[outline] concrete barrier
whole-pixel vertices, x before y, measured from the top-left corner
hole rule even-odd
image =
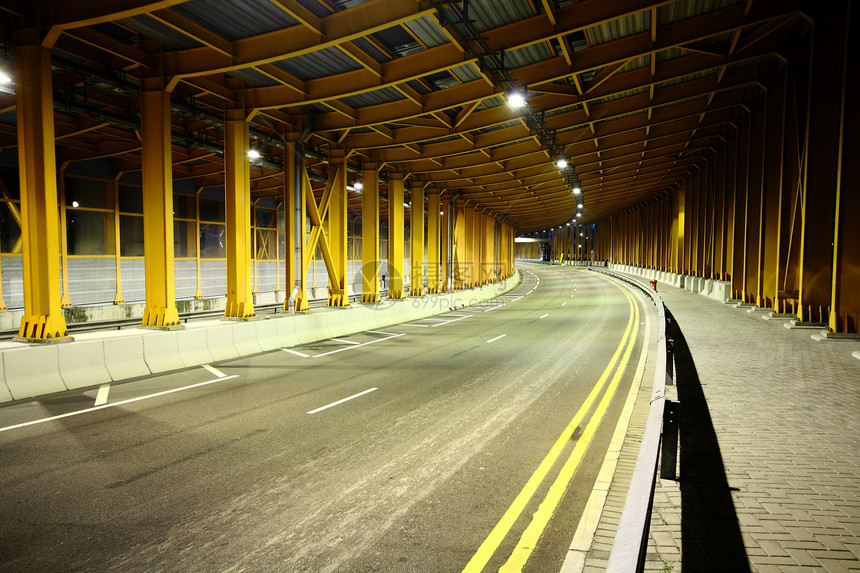
[[[721,302],[729,301],[731,290],[731,282],[721,281],[714,281],[714,287],[712,292],[711,297]]]
[[[710,296],[713,289],[713,280],[705,278],[701,280],[700,289],[699,294],[706,296]]]
[[[261,346],[257,341],[257,329],[256,324],[259,320],[252,320],[250,321],[230,321],[233,338],[233,344],[239,356],[243,356],[257,354],[262,352]]]
[[[59,371],[58,344],[29,345],[4,351],[4,378],[11,396],[15,400],[49,394],[66,390],[66,388]]]
[[[113,381],[117,381],[151,374],[144,358],[142,335],[138,334],[124,336],[120,336],[113,338],[107,338],[103,340],[104,346],[105,365]]]
[[[207,336],[207,346],[210,354],[215,362],[237,358],[239,354],[233,343],[233,333],[232,329],[223,324],[216,324],[205,329]]]
[[[0,386],[0,403],[11,401],[13,399],[8,387],[5,381],[5,376]],[[2,353],[0,353],[0,373],[3,373],[3,362]]]
[[[177,331],[168,331],[166,332],[154,332],[143,335],[143,344],[144,358],[151,372],[156,373],[166,372],[185,368],[185,365],[179,355],[177,336]]]
[[[281,347],[278,335],[278,331],[276,321],[271,319],[257,321],[253,323],[256,329],[256,338],[262,352],[274,350]]]
[[[207,335],[205,328],[194,328],[177,331],[177,347],[179,355],[185,367],[197,366],[213,362],[213,357],[209,351]]]
[[[300,343],[298,335],[296,333],[296,324],[292,317],[288,315],[278,315],[278,318],[272,320],[276,325],[278,341],[281,348],[292,346]]]
[[[69,344],[61,344],[57,346],[58,354],[59,371],[65,385],[68,390],[103,384],[111,381],[111,376],[105,365],[104,340],[98,339],[96,340],[79,340]]]

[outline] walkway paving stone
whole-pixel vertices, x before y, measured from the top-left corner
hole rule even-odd
[[[680,332],[674,334],[676,345],[689,348],[690,361],[678,356],[678,396],[681,403],[681,438],[679,481],[658,480],[653,507],[646,571],[696,572],[700,571],[807,572],[860,572],[860,362],[851,355],[860,348],[856,341],[814,341],[807,330],[783,329],[782,321],[762,320],[762,316],[688,291],[661,285],[660,293]],[[612,483],[604,516],[598,527],[598,536],[585,562],[585,571],[604,571],[613,533],[612,522],[617,523],[618,499],[623,499],[630,476],[619,470]],[[633,422],[622,452],[622,460],[639,446]]]

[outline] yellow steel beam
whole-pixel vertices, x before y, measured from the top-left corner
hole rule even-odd
[[[266,34],[233,42],[235,57],[229,57],[207,47],[166,54],[174,75],[170,88],[183,78],[224,72],[267,64],[345,43],[403,23],[429,15],[436,11],[415,0],[404,0],[394,3],[387,0],[370,0],[370,1],[324,17],[309,26],[302,24]],[[298,3],[283,1],[281,5],[293,4],[297,8]]]
[[[150,0],[89,0],[85,2],[56,2],[52,0],[41,0],[36,10],[42,14],[52,14],[52,25],[41,44],[46,47],[51,47],[63,31],[132,17],[170,7],[188,0],[162,0],[154,2]]]

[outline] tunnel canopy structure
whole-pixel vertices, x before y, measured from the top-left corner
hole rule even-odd
[[[201,297],[207,282],[201,258],[222,260],[227,317],[251,318],[258,274],[273,262],[274,287],[301,310],[307,302],[307,277],[318,259],[324,267],[329,305],[345,305],[354,289],[369,303],[379,298],[376,276],[388,274],[395,297],[485,283],[512,274],[514,234],[565,229],[567,258],[599,258],[732,281],[736,297],[855,332],[859,304],[847,294],[856,274],[856,245],[838,241],[843,172],[857,168],[842,161],[856,140],[846,104],[857,90],[850,70],[849,3],[788,0],[459,0],[134,0],[71,2],[6,0],[0,8],[6,48],[0,60],[0,158],[4,223],[15,228],[4,237],[3,254],[19,257],[24,309],[19,336],[27,340],[66,336],[60,307],[70,305],[68,277],[76,255],[115,258],[115,302],[123,302],[121,276],[145,278],[144,325],[167,327],[177,324],[176,292]],[[577,253],[571,238],[587,229],[588,250]],[[184,259],[196,285],[174,276]]]

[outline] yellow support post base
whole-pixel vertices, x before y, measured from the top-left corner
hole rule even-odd
[[[51,341],[66,342],[73,340],[68,334],[64,316],[59,316],[32,315],[30,316],[24,316],[20,325],[17,340],[22,341],[45,342]]]
[[[249,318],[253,318],[256,316],[254,312],[253,305],[240,302],[232,301],[234,302],[228,302],[225,308],[224,318],[238,318],[242,319]]]
[[[419,297],[424,295],[424,291],[423,286],[418,286],[416,287],[412,287],[411,286],[409,295],[415,297]]]
[[[344,293],[337,293],[335,294],[329,294],[328,299],[327,306],[332,307],[349,307],[349,300],[348,296]]]
[[[169,328],[180,325],[178,315],[178,310],[174,307],[169,308],[161,307],[147,307],[144,311],[142,322],[142,326],[148,327]]]
[[[393,289],[389,286],[388,300],[402,300],[406,298],[404,292],[400,289]]]
[[[117,293],[115,297],[114,304],[124,304],[124,299],[121,293]]]
[[[366,293],[362,295],[362,303],[376,303],[380,301],[380,297],[379,293]]]

